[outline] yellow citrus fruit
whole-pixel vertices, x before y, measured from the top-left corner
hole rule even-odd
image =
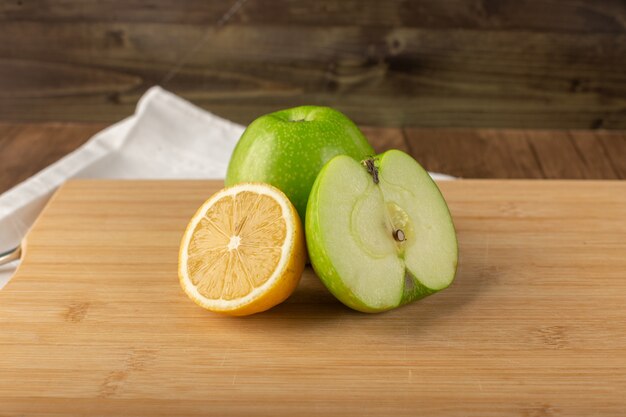
[[[243,183],[219,191],[206,201],[195,214],[188,225],[182,240],[179,255],[179,277],[182,288],[191,299],[199,305],[211,311],[233,315],[248,315],[266,310],[282,302],[295,290],[304,269],[306,254],[304,232],[298,213],[287,197],[278,189],[270,185],[257,183]]]

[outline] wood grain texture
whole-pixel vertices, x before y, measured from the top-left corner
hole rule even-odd
[[[31,124],[13,124],[0,122],[0,194],[55,162],[77,148],[107,125],[101,124],[61,123]]]
[[[622,140],[615,136],[606,132],[604,132],[598,135],[601,140],[601,146],[606,155],[610,155],[609,165],[610,163],[612,169],[620,173],[620,178],[626,178],[626,141]]]
[[[455,29],[530,30],[550,32],[617,33],[626,31],[626,6],[621,0],[605,0],[597,2],[575,2],[564,0],[498,0],[471,2],[460,0],[421,0],[417,1],[395,0],[380,1],[374,0],[318,0],[312,3],[294,0],[256,0],[246,2],[230,19],[233,23],[242,24],[330,26],[344,26],[348,25],[417,27],[437,29]],[[157,2],[145,0],[116,1],[115,8],[110,7],[112,2],[102,2],[79,0],[64,0],[60,8],[58,2],[47,0],[35,0],[26,2],[0,2],[0,21],[86,21],[93,22],[112,21],[204,24],[218,21],[228,12],[233,3],[216,0],[161,0]]]
[[[619,393],[626,389],[626,282],[623,275],[626,268],[626,183],[614,181],[464,181],[440,183],[458,229],[460,256],[458,276],[451,288],[419,302],[385,314],[368,315],[351,311],[335,301],[308,269],[298,290],[287,302],[265,313],[246,318],[226,318],[202,310],[185,297],[176,278],[177,249],[182,232],[193,211],[221,184],[214,182],[79,181],[67,183],[54,198],[27,238],[25,259],[16,276],[0,293],[0,400],[3,415],[55,416],[62,415],[138,416],[151,415],[415,415],[416,411],[429,416],[616,416],[626,408],[626,400]]]
[[[404,129],[409,151],[426,169],[464,178],[534,178],[557,179],[626,179],[626,134],[622,132],[594,131],[563,131],[474,129],[470,130],[436,129]]]
[[[427,1],[354,2],[253,1],[228,3],[215,1],[159,2],[158,6],[147,0],[107,3],[72,0],[60,4],[48,1],[3,3],[0,7],[0,120],[115,121],[130,113],[137,98],[151,85],[159,84],[228,119],[247,124],[259,114],[301,104],[323,104],[337,107],[361,124],[384,126],[563,128],[626,128],[626,74],[622,68],[626,53],[626,4],[618,0],[588,3],[561,1]]]
[[[552,131],[473,129],[460,130],[438,129],[406,129],[360,126],[378,154],[389,149],[399,149],[411,154],[429,170],[466,178],[543,178],[626,179],[626,131]],[[0,194],[38,172],[75,149],[107,125],[102,123],[0,123],[0,181]]]
[[[408,153],[409,151],[403,131],[397,128],[378,128],[374,127],[360,126],[360,128],[363,133],[368,139],[377,154],[390,149],[398,149]]]

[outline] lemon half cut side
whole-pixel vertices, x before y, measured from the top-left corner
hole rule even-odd
[[[209,198],[198,210],[190,221],[182,238],[179,255],[179,277],[182,288],[193,301],[204,308],[215,312],[233,315],[248,315],[266,310],[284,301],[296,289],[304,268],[306,255],[304,231],[296,210],[287,197],[279,190],[271,185],[258,183],[242,183],[219,191]]]

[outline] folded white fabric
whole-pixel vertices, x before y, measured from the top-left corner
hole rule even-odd
[[[66,180],[72,178],[168,179],[213,179],[224,178],[230,156],[238,139],[244,130],[242,126],[213,115],[158,87],[153,87],[145,93],[139,101],[134,115],[98,133],[80,148],[0,196],[0,252],[16,247],[22,239],[54,191]],[[4,286],[17,266],[16,262],[0,267],[0,289]],[[452,178],[439,174],[430,174],[437,179],[448,179]]]

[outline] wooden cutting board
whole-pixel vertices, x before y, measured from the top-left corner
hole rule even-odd
[[[192,212],[222,184],[208,181],[76,181],[66,184],[53,198],[27,238],[25,258],[14,279],[0,293],[0,416],[96,415],[100,416],[235,415],[301,416],[305,415],[468,416],[558,416],[623,415],[626,411],[626,234],[626,182],[522,181],[462,181],[440,183],[454,216],[460,243],[460,263],[456,282],[447,290],[404,308],[378,315],[359,314],[337,303],[308,269],[298,290],[287,302],[265,313],[245,318],[228,318],[206,312],[188,300],[179,287],[176,269],[179,239]]]

